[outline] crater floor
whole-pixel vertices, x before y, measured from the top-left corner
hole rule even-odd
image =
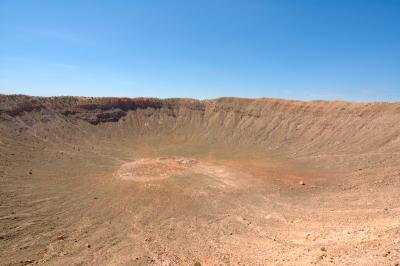
[[[400,130],[398,122],[400,107],[395,104],[359,104],[338,102],[312,103],[272,100],[224,99],[207,101],[142,99],[44,98],[21,96],[0,96],[0,265],[193,265],[197,262],[207,265],[397,265],[400,261],[400,203],[398,199],[400,188]]]

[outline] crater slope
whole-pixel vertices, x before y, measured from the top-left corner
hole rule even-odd
[[[194,265],[197,261],[203,265],[349,265],[395,265],[400,262],[400,103],[359,103],[332,101],[291,101],[287,100],[222,98],[213,100],[136,98],[34,97],[19,95],[0,95],[0,265]]]

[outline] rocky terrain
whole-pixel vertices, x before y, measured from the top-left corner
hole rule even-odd
[[[223,98],[211,100],[138,98],[34,97],[19,95],[0,95],[0,265],[311,265],[400,265],[400,103],[359,103],[332,101],[293,101],[273,99],[251,99]]]

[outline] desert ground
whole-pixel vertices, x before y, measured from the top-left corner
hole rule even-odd
[[[272,99],[251,99],[223,98],[212,100],[135,98],[35,97],[19,95],[0,95],[0,265],[388,265],[400,265],[400,103],[360,103],[333,101],[295,101]]]

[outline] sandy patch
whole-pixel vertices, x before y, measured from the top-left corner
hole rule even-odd
[[[185,175],[197,175],[203,177],[208,186],[221,189],[243,188],[249,186],[248,182],[251,175],[236,168],[209,161],[200,161],[193,159],[178,157],[163,157],[159,158],[145,158],[132,162],[123,164],[114,175],[118,179],[140,182],[147,182],[166,179],[174,176]]]
[[[186,172],[187,170],[195,168],[199,165],[198,161],[193,159],[177,158],[168,158],[163,157],[159,158],[146,158],[138,160],[133,162],[127,163],[122,165],[115,174],[116,177],[125,180],[129,180],[141,182],[164,179],[173,176],[182,174]]]

